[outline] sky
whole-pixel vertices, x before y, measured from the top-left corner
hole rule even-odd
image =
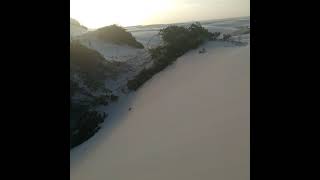
[[[250,16],[250,0],[70,0],[70,17],[76,19],[83,25],[89,28],[97,28],[113,24],[117,24],[123,26],[145,25],[152,24],[161,24],[203,20],[214,19],[219,19],[235,17]]]

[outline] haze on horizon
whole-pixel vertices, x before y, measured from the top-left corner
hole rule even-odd
[[[213,19],[218,19],[247,16],[250,16],[250,0],[115,0],[70,0],[70,17],[78,20],[83,25],[89,28],[97,28],[113,24],[117,24],[123,26],[129,26],[140,25],[183,22]]]

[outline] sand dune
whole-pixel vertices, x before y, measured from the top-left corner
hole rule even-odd
[[[210,42],[205,45],[207,52],[200,55],[196,50],[187,53],[166,69],[155,76],[136,92],[131,94],[126,98],[122,98],[110,111],[110,117],[99,132],[88,141],[71,151],[70,168],[70,174],[71,180],[103,180],[107,179],[120,180],[193,180],[197,179],[236,180],[250,180],[249,174],[250,88],[250,45],[243,47],[228,46],[220,42]],[[131,111],[127,111],[129,107],[133,107]]]

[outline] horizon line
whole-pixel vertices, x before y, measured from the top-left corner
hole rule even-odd
[[[115,25],[118,25],[124,28],[132,27],[143,26],[149,26],[160,25],[164,25],[181,24],[195,22],[211,21],[215,20],[215,21],[231,19],[240,18],[247,18],[251,16],[249,15],[245,16],[241,16],[233,17],[223,18],[211,19],[213,18],[208,19],[196,20],[185,21],[181,22],[165,23],[148,24],[143,24],[143,25],[141,24],[129,26],[124,26],[117,24]],[[108,26],[113,25],[115,24],[111,24],[103,26],[96,28],[90,28],[83,24],[79,22],[79,21],[79,20],[70,16],[70,19],[73,19],[77,21],[81,24],[80,25],[84,26],[88,28],[88,30],[93,30]]]

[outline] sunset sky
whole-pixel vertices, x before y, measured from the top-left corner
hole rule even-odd
[[[70,17],[78,20],[81,24],[90,28],[97,28],[113,24],[117,24],[123,26],[141,25],[165,23],[171,23],[200,20],[217,19],[246,16],[250,16],[250,0],[70,0]]]

